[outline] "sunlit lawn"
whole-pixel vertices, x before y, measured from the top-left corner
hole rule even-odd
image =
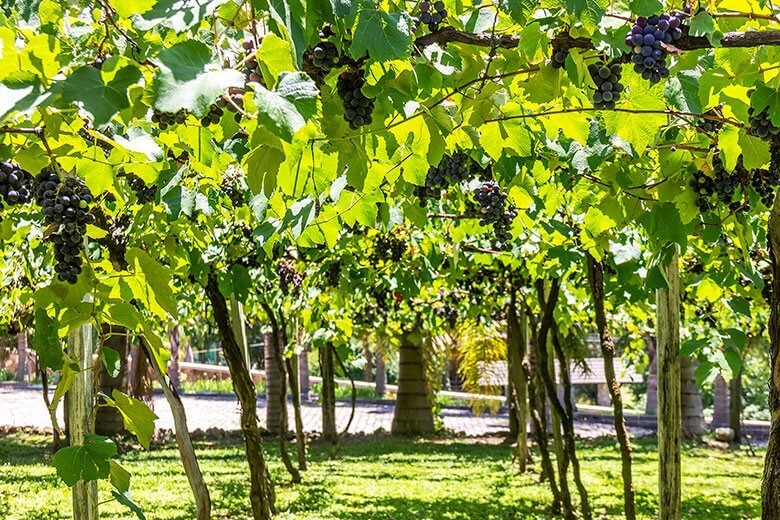
[[[277,481],[278,504],[282,519],[397,520],[546,519],[550,496],[547,483],[539,483],[537,473],[518,474],[510,466],[510,448],[502,444],[478,444],[474,441],[444,439],[410,440],[383,437],[345,443],[335,460],[331,460],[329,447],[313,446],[310,455],[310,467],[301,485],[290,486],[274,445],[268,445],[273,475]],[[760,514],[760,484],[763,452],[753,459],[745,451],[731,452],[710,448],[686,446],[683,461],[683,509],[685,518],[716,519],[758,518]],[[41,436],[14,434],[0,437],[0,519],[23,520],[69,519],[70,495],[51,467],[47,440]],[[194,510],[190,503],[188,484],[182,471],[175,446],[169,445],[148,452],[130,451],[120,459],[133,474],[133,497],[150,519],[194,519]],[[247,470],[242,446],[233,440],[197,443],[198,453],[212,493],[215,518],[249,518]],[[622,509],[619,453],[613,440],[580,444],[580,458],[596,518],[620,518]],[[634,470],[640,518],[654,518],[656,511],[656,444],[654,439],[636,440]],[[115,503],[101,505],[101,519],[133,518]]]

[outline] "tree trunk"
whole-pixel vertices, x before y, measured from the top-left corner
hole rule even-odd
[[[282,415],[281,403],[283,398],[286,403],[286,396],[282,395],[283,376],[276,361],[278,348],[278,343],[274,338],[274,334],[266,334],[264,340],[264,359],[265,375],[266,397],[266,429],[271,433],[275,434],[281,430],[287,431],[287,424],[281,425]]]
[[[719,374],[715,377],[714,384],[714,395],[713,412],[712,427],[714,428],[728,426],[729,424],[729,409],[728,386],[725,380],[721,374]]]
[[[770,350],[769,354],[771,373],[769,382],[769,395],[768,404],[771,417],[771,427],[765,459],[764,472],[762,487],[762,520],[777,520],[780,516],[780,197],[776,197],[770,216],[768,224],[769,249],[772,266],[769,333],[770,337]],[[773,146],[773,157],[779,152]]]
[[[273,343],[277,346],[274,350],[274,361],[281,376],[280,378],[279,405],[280,414],[278,436],[280,455],[284,465],[291,477],[293,483],[301,483],[301,478],[299,472],[292,462],[288,452],[286,439],[288,419],[286,378],[287,374],[283,356],[285,352],[287,341],[286,326],[283,314],[279,310],[279,319],[277,320],[272,309],[265,301],[262,305],[271,323],[272,329],[272,337]]]
[[[657,358],[656,339],[654,335],[650,334],[645,337],[645,342],[650,360],[648,372],[645,414],[654,416],[657,415],[658,406],[657,393]]]
[[[516,291],[513,287],[510,297],[510,302],[507,317],[507,341],[509,373],[513,408],[515,412],[516,426],[516,455],[519,465],[520,472],[526,472],[526,465],[529,460],[529,454],[527,433],[528,413],[528,383],[523,365],[525,361],[527,342],[527,329],[525,325],[525,316],[519,317],[517,310]]]
[[[551,512],[554,516],[562,512],[562,501],[560,491],[558,487],[555,473],[549,453],[546,414],[544,403],[544,390],[539,388],[540,380],[539,374],[540,370],[534,364],[534,356],[530,353],[537,349],[531,348],[529,354],[529,365],[524,364],[523,368],[528,382],[528,392],[530,407],[530,413],[534,428],[533,433],[540,451],[542,470],[542,479],[548,481],[553,497],[553,501],[551,505]]]
[[[557,396],[557,390],[553,377],[544,367],[550,367],[546,348],[551,327],[554,325],[554,310],[557,304],[559,291],[559,279],[554,279],[551,283],[549,293],[545,299],[545,289],[543,280],[537,280],[536,285],[540,305],[543,310],[537,333],[537,340],[540,370],[542,380],[551,404],[561,421],[563,428],[563,433],[566,453],[571,464],[573,476],[580,498],[580,509],[584,520],[590,520],[592,517],[587,490],[582,482],[579,462],[576,451],[573,417],[567,415]],[[565,479],[565,475],[560,475],[561,483]]]
[[[303,427],[300,390],[299,363],[299,354],[293,354],[291,358],[286,358],[286,363],[291,391],[292,401],[294,411],[296,442],[298,468],[301,472],[307,470],[306,453],[306,439]]]
[[[230,299],[231,322],[237,342],[244,356],[246,365],[251,371],[252,363],[250,358],[245,322],[245,317],[242,303],[233,296]]]
[[[311,390],[310,376],[308,356],[308,345],[304,343],[301,343],[301,350],[298,356],[298,377],[300,393],[303,399],[308,401]]]
[[[732,442],[737,445],[741,444],[742,438],[742,374],[743,370],[741,366],[740,369],[729,382],[729,426],[734,432],[734,437]]]
[[[621,456],[624,504],[624,511],[627,520],[632,520],[636,519],[635,494],[632,475],[632,450],[623,414],[623,406],[620,386],[617,380],[614,365],[614,357],[615,353],[614,344],[607,324],[604,300],[604,288],[603,267],[592,255],[587,254],[587,266],[588,278],[594,305],[594,311],[597,328],[599,333],[601,350],[604,361],[604,369],[613,408],[613,415],[616,434],[620,446]],[[655,348],[653,348],[652,357],[652,365],[655,366]]]
[[[681,520],[681,393],[680,389],[681,375],[679,323],[680,318],[679,261],[676,251],[668,265],[663,266],[668,284],[667,288],[657,290],[657,363],[658,397],[659,489],[659,520]]]
[[[333,345],[329,342],[320,347],[319,352],[320,369],[322,380],[321,395],[322,407],[322,422],[323,438],[326,442],[335,443],[338,437],[336,427],[335,404],[335,373]]]
[[[411,435],[430,433],[434,431],[433,413],[428,395],[425,374],[424,354],[419,321],[417,320],[412,329],[401,333],[401,343],[399,349],[399,364],[398,391],[391,430],[392,434]]]
[[[158,382],[162,388],[173,417],[177,444],[185,473],[192,491],[196,506],[197,520],[209,520],[211,516],[211,506],[210,495],[202,474],[188,428],[185,409],[172,379],[166,380],[164,371],[156,363],[151,362],[152,369]],[[147,358],[153,359],[144,338],[140,338],[139,342],[144,351]]]
[[[694,361],[690,356],[684,356],[680,358],[681,382],[681,419],[682,437],[689,440],[696,439],[707,433],[707,426],[703,414],[703,408],[700,390],[697,384],[694,372],[695,368]]]
[[[362,339],[363,352],[365,361],[364,370],[364,380],[367,382],[371,382],[374,380],[373,371],[373,356],[370,350],[369,342],[367,337]]]
[[[170,349],[171,358],[168,367],[167,373],[170,380],[177,392],[180,391],[181,387],[179,366],[180,344],[180,330],[178,325],[176,325],[169,331]]]
[[[93,357],[94,349],[92,324],[88,323],[78,327],[70,332],[68,338],[68,354],[79,366],[80,371],[75,377],[72,385],[66,395],[68,404],[69,424],[69,446],[82,446],[87,434],[91,433],[93,414],[94,393],[93,378]],[[72,487],[73,520],[98,520],[98,490],[96,481],[87,482],[80,480]]]
[[[114,389],[121,391],[126,374],[127,365],[126,361],[129,341],[128,328],[107,324],[103,324],[102,329],[102,347],[114,350],[120,356],[120,370],[116,377],[111,377],[103,362],[98,364],[98,391],[110,397]],[[101,435],[111,436],[120,434],[125,431],[123,414],[115,407],[111,406],[102,406],[97,409],[95,419],[95,432]]]
[[[244,355],[236,339],[231,324],[226,299],[219,290],[216,274],[211,272],[205,290],[213,309],[215,321],[219,330],[223,351],[229,367],[234,390],[238,398],[241,409],[241,425],[246,447],[247,461],[249,465],[251,482],[250,497],[254,520],[268,520],[276,513],[274,491],[264,456],[262,439],[257,418],[257,396],[255,386],[250,374]]]
[[[385,360],[385,356],[378,344],[375,356],[376,377],[375,380],[375,397],[380,398],[384,398],[386,393],[387,371]]]
[[[568,520],[574,520],[575,516],[568,480],[568,472],[570,461],[564,442],[562,430],[562,422],[566,419],[561,416],[558,407],[554,406],[553,400],[559,403],[557,393],[557,386],[553,384],[554,391],[545,385],[547,397],[550,404],[552,434],[560,487],[562,504],[563,508],[562,513],[563,517]],[[547,371],[542,377],[555,382],[554,360],[552,353],[551,338],[548,334],[544,355],[538,354],[539,359],[546,359],[545,366],[540,369]]]
[[[21,330],[17,336],[17,358],[18,360],[16,374],[16,381],[20,382],[24,381],[28,373],[28,335],[26,330]]]

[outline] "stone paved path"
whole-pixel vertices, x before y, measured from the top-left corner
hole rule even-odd
[[[0,385],[0,426],[29,426],[44,428],[52,426],[39,389],[20,388]],[[182,400],[187,411],[189,430],[216,428],[231,430],[239,430],[239,410],[236,398],[229,396],[184,395]],[[476,415],[463,408],[445,408],[442,413],[445,429],[470,436],[507,433],[508,428],[507,413]],[[390,430],[394,407],[392,403],[361,402],[357,405],[354,418],[349,433],[372,433],[380,429]],[[308,432],[321,431],[321,408],[317,402],[307,402],[302,406],[304,429]],[[167,403],[162,395],[154,394],[154,412],[160,417],[156,423],[158,429],[173,429],[173,420]],[[578,423],[575,431],[582,437],[595,437],[614,434],[614,429],[611,425]],[[337,403],[337,428],[341,431],[346,425],[350,412],[350,403],[341,401]],[[629,433],[634,436],[649,435],[652,431],[641,428],[629,428]],[[259,416],[264,423],[265,400],[261,398],[258,402]],[[58,410],[59,421],[62,426],[62,406]],[[290,418],[293,412],[290,408]]]

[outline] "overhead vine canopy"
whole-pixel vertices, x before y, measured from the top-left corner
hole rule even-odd
[[[666,284],[658,260],[670,242],[705,253],[733,249],[711,257],[749,264],[753,249],[780,180],[780,13],[769,1],[726,0],[694,5],[645,0],[494,1],[475,5],[458,1],[100,0],[85,2],[23,0],[3,3],[0,23],[0,169],[2,271],[6,280],[3,325],[29,311],[41,328],[36,341],[45,367],[68,369],[68,359],[51,338],[89,320],[122,325],[146,336],[158,364],[167,358],[155,326],[178,314],[176,293],[217,279],[222,294],[245,299],[253,283],[248,269],[261,267],[279,244],[335,250],[346,229],[401,226],[429,231],[420,263],[454,266],[460,250],[497,256],[510,263],[524,257],[530,277],[572,269],[571,242],[600,260],[609,248],[631,272],[620,280],[628,301]],[[742,271],[755,285],[720,288],[714,277],[698,284],[698,295],[713,302],[727,296],[735,313],[750,317],[747,297],[760,291],[761,274],[747,266]],[[405,272],[406,283],[391,288],[412,296],[420,282]]]

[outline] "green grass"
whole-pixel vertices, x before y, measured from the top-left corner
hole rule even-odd
[[[399,520],[546,519],[550,495],[546,484],[540,484],[536,472],[519,475],[509,466],[511,449],[503,445],[475,444],[471,441],[445,439],[411,440],[384,437],[345,443],[336,461],[329,458],[329,448],[318,446],[311,447],[310,470],[304,475],[304,484],[292,486],[279,461],[275,445],[267,445],[272,472],[276,481],[280,519],[323,520]],[[760,514],[760,484],[763,452],[753,459],[743,451],[733,452],[709,448],[686,446],[683,457],[683,518],[725,519],[758,518]],[[51,468],[47,440],[40,436],[13,434],[0,438],[0,516],[5,520],[41,520],[69,518],[69,493]],[[164,446],[145,452],[132,451],[122,456],[122,463],[133,472],[133,496],[151,520],[188,520],[195,518],[187,484],[174,446]],[[211,492],[215,519],[248,519],[247,470],[242,446],[235,440],[196,443]],[[580,458],[596,518],[621,518],[622,504],[619,455],[614,441],[603,440],[581,445]],[[640,519],[653,518],[656,513],[656,444],[652,438],[635,442],[635,482]],[[132,518],[115,503],[101,505],[101,519]]]

